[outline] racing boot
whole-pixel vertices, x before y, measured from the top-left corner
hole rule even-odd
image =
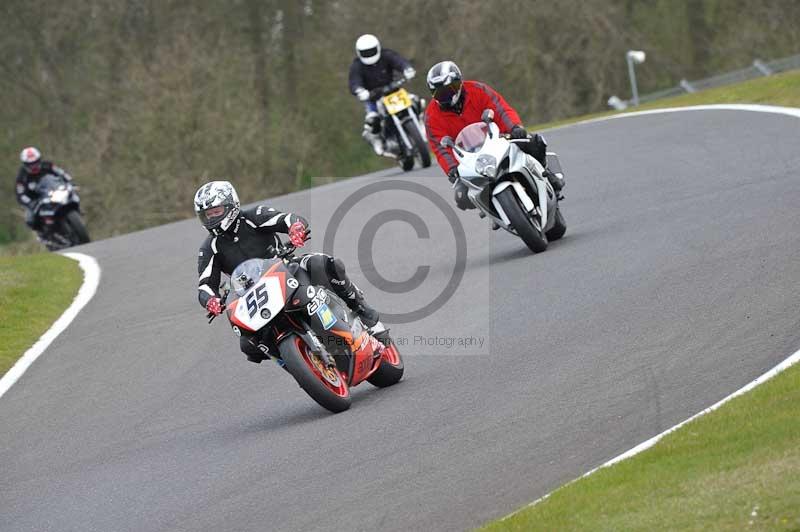
[[[328,274],[330,283],[334,290],[344,301],[350,309],[360,317],[363,324],[370,330],[376,327],[380,322],[380,317],[378,312],[366,303],[362,292],[349,278],[346,272],[344,264],[340,259],[332,259],[328,264]]]
[[[376,154],[377,155],[382,156],[385,151],[383,139],[379,133],[373,133],[369,127],[365,126],[362,136],[372,147]]]
[[[556,194],[557,199],[560,201],[566,198],[564,196],[562,193],[564,182],[563,178],[554,173],[550,170],[546,168],[543,173],[543,174],[548,180],[552,186]]]
[[[370,330],[380,323],[380,315],[376,310],[366,303],[362,292],[358,287],[351,283],[352,289],[343,299],[350,309],[360,317],[363,324]]]
[[[254,338],[250,337],[240,336],[240,349],[246,356],[248,361],[259,364],[264,360],[268,360],[271,358],[268,353],[270,349],[265,344],[258,342]]]

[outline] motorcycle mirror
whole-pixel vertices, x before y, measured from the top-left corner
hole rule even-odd
[[[452,138],[448,136],[446,136],[441,139],[440,143],[441,147],[452,148],[458,156],[463,157],[463,153],[456,147],[454,142]]]
[[[491,109],[485,109],[482,114],[481,118],[484,123],[488,124],[494,121],[494,111]]]

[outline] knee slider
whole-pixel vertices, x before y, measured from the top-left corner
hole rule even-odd
[[[330,273],[337,278],[342,280],[346,279],[346,270],[344,262],[340,259],[331,257],[328,257],[328,263],[327,265]]]

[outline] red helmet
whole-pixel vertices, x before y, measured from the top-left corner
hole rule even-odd
[[[36,148],[31,146],[23,149],[20,154],[20,158],[24,168],[28,174],[38,174],[41,169],[41,152]]]

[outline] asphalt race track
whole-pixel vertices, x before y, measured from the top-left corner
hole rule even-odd
[[[274,363],[248,364],[223,319],[208,325],[196,300],[196,255],[204,230],[190,220],[76,248],[97,258],[103,270],[98,295],[0,402],[0,531],[464,530],[500,517],[723,398],[800,348],[800,208],[800,119],[752,112],[715,110],[649,115],[562,128],[547,133],[568,174],[563,211],[570,229],[543,254],[531,255],[519,239],[490,227],[473,212],[455,212],[466,236],[465,259],[456,264],[459,247],[445,210],[425,196],[394,183],[398,178],[428,188],[454,208],[447,180],[434,168],[406,176],[392,170],[271,200],[274,207],[309,214],[314,232],[309,248],[321,251],[326,227],[337,207],[350,195],[378,182],[384,189],[364,199],[343,219],[333,247],[379,310],[413,317],[465,266],[454,294],[428,317],[392,327],[405,356],[406,378],[395,387],[379,391],[368,384],[355,388],[352,409],[332,416],[309,399]],[[425,281],[398,294],[395,283],[411,278],[418,269]]]

